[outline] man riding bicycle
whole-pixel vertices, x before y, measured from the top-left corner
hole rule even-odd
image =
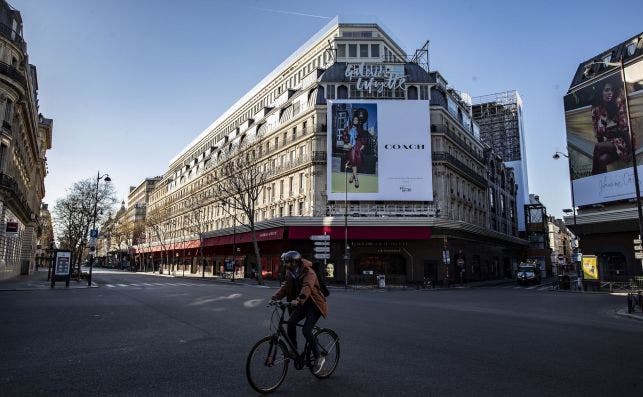
[[[281,255],[281,260],[286,269],[285,281],[277,292],[272,296],[272,300],[280,300],[285,297],[290,301],[294,309],[290,315],[287,328],[288,336],[296,347],[296,326],[298,322],[305,318],[305,322],[302,329],[303,334],[310,347],[315,360],[314,372],[318,373],[322,368],[326,358],[321,355],[313,337],[312,331],[320,316],[327,316],[327,307],[326,300],[320,289],[319,281],[310,261],[303,259],[300,253],[296,251],[287,251]]]

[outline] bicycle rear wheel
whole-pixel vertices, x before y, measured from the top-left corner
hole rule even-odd
[[[252,388],[258,392],[263,394],[272,392],[278,388],[284,380],[288,369],[289,359],[286,346],[281,341],[276,342],[272,335],[263,338],[254,345],[248,356],[246,364],[246,373],[247,379]]]
[[[320,372],[316,373],[314,371],[314,365],[309,368],[315,377],[322,379],[327,378],[336,370],[340,357],[340,349],[339,338],[333,330],[329,329],[320,329],[315,335],[317,346],[320,353],[326,359]]]

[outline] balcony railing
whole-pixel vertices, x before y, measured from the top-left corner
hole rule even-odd
[[[436,205],[423,203],[405,204],[373,204],[367,203],[353,204],[349,203],[347,208],[349,216],[394,217],[432,217],[439,216],[439,209]],[[344,202],[336,202],[333,204],[328,204],[326,208],[326,214],[329,216],[343,216],[345,212]]]
[[[18,32],[14,31],[10,26],[4,24],[0,24],[0,35],[1,35],[18,46],[23,52],[26,52],[26,43]]]
[[[19,185],[14,178],[9,175],[0,172],[0,189],[6,190],[10,193],[10,197],[15,201],[24,212],[24,216],[28,219],[32,212],[27,200],[24,194]]]
[[[442,133],[448,136],[451,140],[460,145],[463,149],[467,151],[469,155],[473,157],[480,162],[484,164],[484,158],[480,155],[468,145],[462,138],[458,137],[455,132],[447,128],[447,126],[443,124],[435,125],[435,124],[430,128],[434,132]]]
[[[27,82],[25,76],[21,73],[14,67],[10,65],[0,61],[0,74],[4,75],[15,81],[19,82],[27,90]]]
[[[432,152],[432,161],[442,161],[451,163],[457,169],[482,186],[486,188],[487,184],[486,179],[481,176],[468,166],[459,160],[454,156],[448,153],[444,152]]]

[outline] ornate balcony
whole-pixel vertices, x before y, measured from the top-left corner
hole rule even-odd
[[[21,84],[26,91],[28,88],[26,79],[24,75],[16,68],[10,65],[0,61],[0,74],[1,74]]]

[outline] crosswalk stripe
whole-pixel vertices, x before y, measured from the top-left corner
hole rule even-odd
[[[115,288],[115,286],[111,284],[106,284],[106,287],[113,288]]]
[[[125,284],[116,284],[120,287],[126,287],[129,285]]]
[[[143,283],[144,285],[149,286],[153,286],[153,284],[149,283]]]

